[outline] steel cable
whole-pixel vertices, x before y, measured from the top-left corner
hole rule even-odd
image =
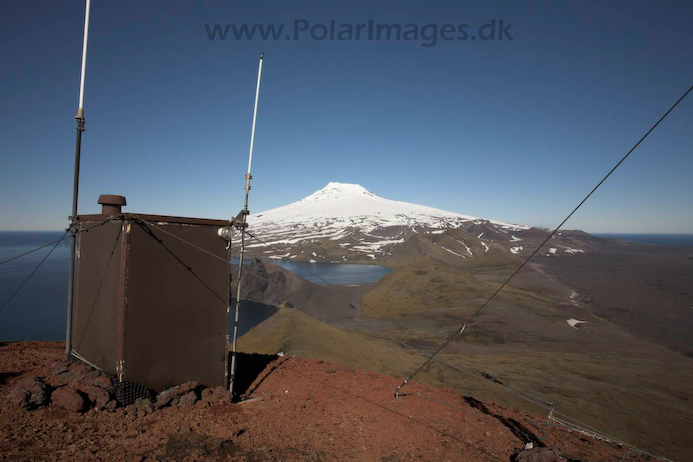
[[[641,138],[602,179],[582,200],[568,215],[522,263],[505,281],[480,307],[476,312],[472,314],[458,331],[457,331],[411,375],[396,389],[396,393],[410,380],[426,367],[427,364],[454,339],[463,332],[465,328],[493,299],[534,256],[555,234],[592,195],[630,155],[669,114],[693,89],[692,85]]]

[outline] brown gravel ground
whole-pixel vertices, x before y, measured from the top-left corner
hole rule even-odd
[[[192,406],[171,406],[138,418],[119,409],[113,412],[90,410],[84,413],[75,413],[49,405],[29,412],[9,403],[6,396],[14,383],[25,376],[40,376],[51,380],[47,365],[62,358],[65,344],[44,342],[0,343],[0,460],[40,461],[47,460],[95,461],[214,460],[254,461],[277,460],[329,461],[340,460],[385,461],[425,460],[436,461],[622,461],[650,460],[623,448],[598,441],[566,429],[543,425],[544,417],[504,408],[490,402],[480,402],[447,389],[439,389],[412,382],[403,390],[412,395],[395,399],[393,393],[400,379],[372,372],[356,370],[342,365],[293,357],[282,357],[267,366],[248,389],[246,401],[237,404],[199,402]],[[559,450],[564,458],[548,457],[540,447]],[[527,442],[534,442],[535,450],[521,452]]]

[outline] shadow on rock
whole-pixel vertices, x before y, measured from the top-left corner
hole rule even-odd
[[[21,373],[17,372],[0,372],[0,386],[4,385],[10,379],[21,375]]]

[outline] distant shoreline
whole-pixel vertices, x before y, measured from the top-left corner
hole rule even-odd
[[[602,238],[615,239],[630,243],[654,245],[673,246],[689,246],[693,247],[693,233],[595,233],[588,233],[593,236]],[[64,231],[26,230],[22,231],[14,230],[0,230],[0,236],[24,236],[31,235],[35,237],[42,235],[49,235],[53,234],[60,237]],[[347,262],[351,264],[377,264],[377,262]]]
[[[592,233],[592,235],[603,238],[616,239],[626,242],[631,243],[655,245],[676,246],[693,246],[693,234],[676,234],[652,233],[648,234],[644,233]]]

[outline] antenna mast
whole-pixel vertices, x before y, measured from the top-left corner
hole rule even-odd
[[[67,311],[66,342],[65,361],[69,360],[71,352],[73,307],[75,258],[75,252],[77,233],[77,224],[78,198],[82,132],[85,130],[85,123],[83,103],[84,95],[88,33],[90,10],[90,0],[86,0],[81,72],[78,111],[76,116],[77,124],[73,189],[73,199],[70,229],[71,233],[70,246],[70,251]]]
[[[239,314],[241,295],[241,287],[243,267],[243,261],[245,250],[245,229],[247,226],[247,216],[249,215],[248,202],[249,192],[251,188],[250,181],[252,179],[251,170],[255,133],[262,67],[264,53],[260,54],[253,116],[248,166],[248,171],[245,177],[246,182],[244,187],[245,191],[244,207],[238,215],[232,222],[234,226],[238,227],[241,233],[241,242],[239,264],[237,285],[235,307],[235,312],[231,362],[231,369],[229,381],[229,390],[232,394],[235,380],[237,356],[236,352]]]

